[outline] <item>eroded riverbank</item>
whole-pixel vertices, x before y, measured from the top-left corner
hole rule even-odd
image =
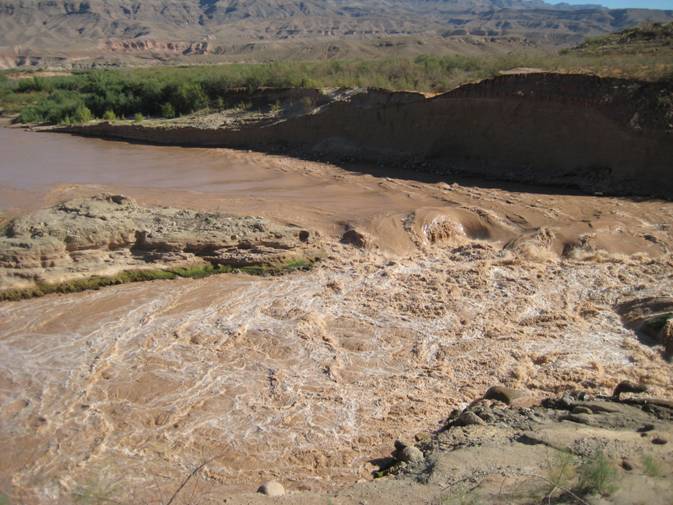
[[[669,175],[673,149],[673,85],[665,80],[654,83],[624,79],[610,79],[587,75],[551,73],[527,73],[506,75],[459,87],[446,93],[431,97],[411,92],[392,92],[378,89],[319,92],[320,100],[308,99],[309,90],[296,90],[307,94],[308,105],[297,111],[291,100],[277,101],[275,106],[284,112],[240,114],[240,108],[213,115],[204,125],[204,118],[132,124],[96,123],[58,127],[56,131],[79,135],[153,144],[248,149],[264,152],[288,152],[297,157],[338,161],[351,160],[371,164],[404,166],[420,174],[432,173],[448,179],[459,175],[578,189],[590,193],[649,196],[670,199],[673,189]],[[265,93],[275,97],[275,89]]]

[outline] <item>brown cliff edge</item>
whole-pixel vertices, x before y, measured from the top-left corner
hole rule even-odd
[[[539,74],[507,75],[464,86],[430,99],[415,93],[398,93],[376,90],[352,94],[346,99],[334,100],[306,114],[273,121],[261,120],[233,128],[206,129],[189,126],[154,126],[104,123],[56,128],[58,132],[155,144],[250,149],[268,152],[289,151],[299,156],[411,165],[413,169],[447,176],[464,175],[520,182],[580,188],[584,191],[669,198],[673,191],[673,82],[654,83],[581,75]]]

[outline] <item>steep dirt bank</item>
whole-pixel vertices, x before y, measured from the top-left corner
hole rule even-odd
[[[237,129],[216,129],[153,127],[102,124],[60,128],[63,132],[160,144],[191,146],[219,146],[270,151],[287,149],[303,155],[353,159],[374,162],[401,162],[414,164],[418,169],[448,175],[461,173],[508,180],[579,187],[584,190],[624,194],[669,197],[673,194],[673,179],[670,174],[673,151],[673,84],[657,84],[574,75],[530,74],[504,76],[464,87],[428,100],[419,94],[375,92],[335,101],[318,109],[314,113],[282,120],[245,125]]]

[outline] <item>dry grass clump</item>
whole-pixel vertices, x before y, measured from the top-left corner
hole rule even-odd
[[[661,477],[665,475],[664,467],[662,462],[651,455],[645,455],[642,460],[644,474],[650,477],[656,478]]]
[[[577,469],[578,479],[577,489],[586,495],[598,494],[604,496],[608,496],[618,489],[617,478],[617,469],[605,455],[604,453],[600,452],[583,461]]]

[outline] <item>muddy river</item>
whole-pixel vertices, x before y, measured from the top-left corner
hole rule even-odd
[[[438,428],[452,409],[468,403],[495,383],[525,389],[534,396],[576,387],[607,393],[622,378],[646,382],[654,394],[673,399],[673,371],[656,346],[647,345],[622,324],[617,304],[636,298],[666,295],[673,291],[673,203],[590,196],[526,187],[485,187],[474,181],[421,181],[406,173],[333,165],[233,150],[154,147],[0,128],[0,208],[8,217],[75,196],[107,192],[124,193],[145,204],[179,206],[261,216],[319,231],[325,259],[312,271],[271,278],[226,274],[199,280],[157,281],[0,304],[0,489],[22,503],[70,503],[77,492],[108,493],[125,502],[161,501],[196,465],[207,463],[192,484],[204,503],[222,503],[223,495],[254,490],[260,481],[274,477],[290,489],[326,489],[369,478],[375,467],[370,461],[390,454],[395,438]],[[347,226],[359,230],[366,239],[364,248],[339,241]]]

